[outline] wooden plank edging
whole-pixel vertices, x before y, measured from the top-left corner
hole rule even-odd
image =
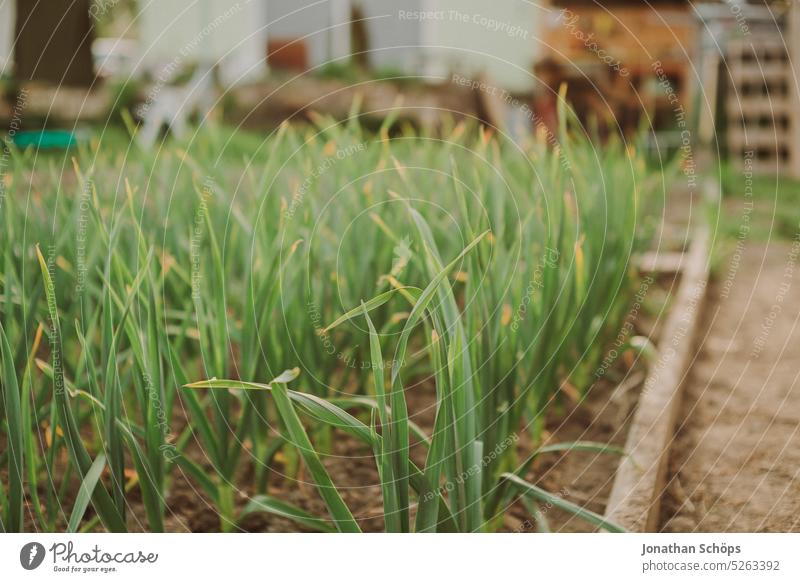
[[[674,429],[682,398],[682,384],[691,359],[694,334],[697,326],[698,314],[708,284],[710,240],[709,228],[705,227],[697,230],[681,271],[682,277],[674,305],[667,318],[658,348],[659,357],[649,371],[625,445],[626,454],[617,471],[606,510],[605,517],[631,532],[657,531],[661,499],[667,475],[670,445],[674,435]]]

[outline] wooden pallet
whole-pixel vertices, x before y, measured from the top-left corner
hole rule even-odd
[[[730,39],[727,44],[725,57],[729,81],[728,97],[725,102],[727,123],[727,143],[731,158],[741,168],[746,167],[756,173],[774,173],[782,167],[789,165],[798,153],[793,151],[795,124],[800,121],[797,108],[792,105],[795,98],[793,90],[794,81],[788,52],[782,37],[774,32],[755,33],[745,37]]]

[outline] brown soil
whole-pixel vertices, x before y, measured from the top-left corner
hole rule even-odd
[[[602,443],[623,449],[646,374],[645,366],[641,361],[629,369],[630,360],[622,358],[615,365],[610,375],[614,382],[599,382],[581,402],[572,404],[565,410],[552,410],[547,423],[547,430],[551,435],[547,443],[582,441]],[[605,511],[621,456],[616,453],[570,452],[565,454],[544,456],[527,477],[549,491],[559,494],[565,499],[602,515]],[[680,275],[659,274],[647,293],[644,308],[635,321],[635,334],[649,338],[654,344],[658,343],[663,322],[669,310],[672,295],[678,288]],[[553,532],[591,532],[599,529],[573,515],[553,507],[539,505],[540,509]],[[522,522],[515,531],[523,531],[531,526],[530,516],[519,506],[511,510],[510,515]]]
[[[622,384],[622,388],[603,384],[592,391],[583,402],[572,405],[560,415],[552,415],[547,424],[552,436],[548,439],[548,443],[579,441],[591,441],[623,448],[635,407],[644,373],[632,372]],[[602,515],[607,504],[616,470],[621,458],[617,452],[568,452],[560,454],[543,456],[528,477],[532,479],[539,478],[536,484],[566,500]],[[589,532],[598,531],[596,527],[569,513],[541,503],[539,507],[552,532]],[[510,515],[521,522],[514,531],[533,529],[530,515],[520,506],[512,509]]]
[[[546,422],[546,444],[580,440],[623,446],[643,375],[634,371],[621,391],[607,383],[601,384],[581,402],[565,402],[552,411]],[[614,453],[570,452],[544,455],[535,464],[526,478],[567,500],[602,514],[620,457]],[[322,458],[326,467],[363,531],[372,532],[383,531],[382,502],[378,476],[370,449],[347,435],[334,433],[333,450]],[[168,501],[169,509],[165,525],[168,531],[219,532],[219,516],[201,490],[176,470]],[[312,482],[302,470],[295,476],[289,476],[279,460],[270,467],[269,494],[292,503],[316,515],[324,516],[328,513]],[[407,397],[413,421],[429,433],[433,425],[435,390],[432,384],[426,383],[407,388]],[[552,531],[584,532],[597,531],[594,526],[546,504],[540,504],[539,508]],[[251,514],[239,526],[246,531],[274,532],[305,531],[295,523],[269,514]],[[509,532],[532,533],[538,530],[523,504],[517,503],[506,514],[502,530]],[[146,518],[132,491],[133,529],[146,529]],[[521,459],[530,453],[534,445],[524,433],[520,433],[519,454]],[[424,462],[425,448],[415,442],[412,446],[412,457],[420,464]],[[256,492],[242,489],[236,497],[240,510]],[[242,475],[238,483],[252,484],[248,475]],[[193,451],[194,460],[202,463],[200,451]]]
[[[623,357],[613,366],[605,380],[599,382],[580,403],[566,391],[548,413],[543,434],[544,443],[534,443],[526,431],[519,432],[518,459],[526,458],[537,445],[564,442],[589,441],[623,447],[644,375],[642,363],[629,370],[630,360]],[[601,514],[605,508],[620,457],[617,453],[575,452],[541,455],[525,478],[566,500]],[[320,452],[326,468],[363,531],[372,532],[383,531],[381,490],[372,452],[366,445],[340,432],[333,432],[330,452]],[[193,480],[175,467],[166,501],[165,530],[171,532],[215,532],[220,530],[220,518],[213,503]],[[301,466],[296,474],[288,469],[283,454],[278,454],[270,465],[267,493],[297,506],[315,515],[326,516],[327,511],[312,481]],[[410,418],[427,433],[431,432],[435,417],[435,387],[430,381],[424,381],[406,387]],[[291,520],[265,513],[256,513],[243,519],[235,529],[258,532],[308,531]],[[553,532],[590,532],[598,529],[584,521],[547,504],[539,504],[539,510]],[[502,531],[532,533],[538,531],[530,512],[518,501],[506,512]],[[131,531],[147,531],[147,520],[138,487],[133,487],[128,494],[129,507],[128,524]],[[239,511],[256,495],[251,463],[243,463],[244,467],[235,480],[242,489],[237,492],[235,501]],[[664,277],[653,286],[648,298],[652,309],[659,311],[669,300],[669,291],[676,285],[672,277]],[[636,322],[637,334],[649,336],[655,342],[659,332],[658,320],[644,314]],[[185,452],[211,475],[214,471],[197,443],[190,442]],[[418,465],[424,464],[426,449],[421,445],[412,441],[411,456]],[[179,413],[173,433],[179,434],[189,420]],[[94,515],[91,506],[87,512],[87,519]],[[103,531],[99,523],[93,530]]]
[[[383,532],[382,499],[378,476],[371,450],[366,445],[343,433],[334,432],[331,452],[320,454],[325,466],[362,530],[366,532]],[[554,492],[562,491],[565,498],[601,511],[605,496],[597,497],[597,490],[610,481],[618,461],[615,456],[590,453],[549,454],[535,465],[528,478],[540,477],[538,484]],[[621,411],[631,407],[625,399],[608,406],[608,391],[598,391],[580,405],[571,405],[550,415],[547,424],[548,444],[568,440],[590,440],[620,444],[624,437],[614,437],[620,431],[615,422]],[[219,518],[213,505],[205,497],[204,493],[176,470],[176,477],[167,500],[172,514],[166,521],[167,531],[219,532]],[[312,482],[301,466],[297,474],[289,474],[280,454],[270,467],[269,494],[292,503],[315,515],[326,516],[327,511]],[[435,387],[430,381],[412,385],[406,388],[410,418],[428,433],[432,430],[435,414]],[[269,532],[306,531],[303,527],[291,521],[268,514],[258,513],[247,517],[239,526],[246,531]],[[536,531],[525,508],[518,504],[508,510],[503,530],[508,531],[531,532]],[[546,506],[540,506],[554,529],[570,520],[568,514],[561,515],[554,509],[550,515]],[[530,453],[534,445],[525,433],[521,433],[518,445],[520,459]],[[426,448],[412,440],[411,456],[420,466],[424,463]],[[245,488],[237,496],[237,504],[241,510],[256,492]],[[144,513],[134,494],[134,514],[142,514],[135,520],[145,529]],[[592,531],[591,526],[577,521],[569,524],[569,531]],[[248,487],[252,482],[251,475],[244,474],[236,481]],[[202,464],[202,452],[193,449],[190,453],[195,461]],[[606,421],[597,420],[597,414],[602,414]]]
[[[662,531],[675,532],[708,531],[800,531],[800,369],[800,327],[800,297],[797,278],[800,274],[797,263],[800,243],[772,242],[768,244],[747,243],[741,253],[741,260],[732,262],[709,291],[709,304],[698,340],[698,353],[687,381],[684,402],[670,461],[671,476],[662,512]]]
[[[519,433],[518,458],[523,459],[538,445],[587,440],[623,448],[645,373],[641,362],[629,370],[630,360],[623,357],[612,367],[606,380],[599,382],[580,403],[565,393],[549,411],[543,435],[544,443],[534,443],[525,431]],[[603,515],[620,457],[617,453],[585,452],[549,453],[538,458],[525,478],[562,498]],[[321,455],[329,473],[363,531],[372,532],[383,531],[382,502],[379,480],[371,450],[350,436],[334,432],[331,452]],[[176,469],[175,478],[167,500],[169,508],[165,525],[168,531],[219,531],[219,516],[202,491]],[[280,458],[270,466],[268,494],[292,503],[315,515],[324,516],[328,513],[312,482],[302,469],[295,475],[289,475]],[[431,382],[425,381],[407,386],[406,395],[411,420],[430,434],[435,418],[435,387]],[[539,510],[553,532],[593,532],[598,528],[568,513],[546,504],[539,504]],[[249,516],[238,526],[245,531],[270,532],[305,531],[292,521],[260,512]],[[518,501],[505,514],[502,530],[508,532],[533,533],[539,530],[528,510]],[[661,313],[677,283],[677,278],[667,276],[659,279],[648,295],[649,308]],[[659,319],[643,313],[635,322],[637,335],[649,336],[655,343],[659,333]],[[257,492],[250,489],[253,475],[243,474],[235,481],[246,486],[236,497],[240,510]],[[411,456],[419,465],[424,464],[426,448],[412,441]],[[134,503],[132,509],[142,530],[147,527],[142,508]],[[201,450],[190,450],[189,454],[201,465],[205,465]]]

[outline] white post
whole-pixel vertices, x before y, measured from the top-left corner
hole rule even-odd
[[[351,43],[349,22],[351,9],[350,0],[329,0],[329,17],[330,27],[328,33],[329,45],[327,58],[331,61],[349,56],[351,52]]]
[[[0,0],[0,75],[12,75],[12,50],[13,46],[15,15],[14,0]]]
[[[789,170],[790,175],[795,178],[800,178],[800,55],[800,4],[799,0],[795,0],[790,3],[788,18],[788,30],[786,36],[789,43],[789,57],[792,73],[790,77],[791,107],[791,114],[790,125],[791,123]]]
[[[419,45],[416,49],[413,59],[412,69],[408,72],[429,77],[445,76],[450,73],[449,64],[444,57],[447,51],[436,47],[443,42],[439,30],[439,25],[436,19],[419,21],[420,32],[419,37]],[[421,0],[420,11],[432,13],[445,8],[439,0]]]

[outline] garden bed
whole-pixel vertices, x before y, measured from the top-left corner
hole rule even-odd
[[[566,511],[595,529],[620,530],[599,512],[608,478],[594,469],[613,471],[623,430],[610,428],[631,409],[630,396],[609,397],[630,366],[637,375],[648,348],[639,338],[641,282],[630,264],[647,242],[640,225],[641,193],[659,184],[633,150],[616,141],[605,144],[602,156],[570,122],[549,136],[543,130],[522,148],[464,124],[452,124],[444,141],[406,128],[392,132],[390,116],[375,135],[365,132],[352,118],[345,126],[319,115],[314,128],[283,126],[265,142],[212,127],[182,144],[165,144],[158,151],[107,148],[97,141],[77,153],[72,178],[36,167],[33,152],[16,152],[4,212],[3,370],[9,475],[4,512],[8,529],[128,530],[515,531],[526,514],[535,515],[538,529],[575,527],[549,510]]]
[[[647,366],[630,352],[615,362],[611,374],[620,381],[600,380],[585,398],[577,399],[561,394],[558,403],[548,413],[542,446],[581,441],[608,445],[610,452],[569,452],[543,456],[533,466],[527,477],[538,485],[598,514],[605,512],[622,455],[616,451],[623,451],[644,383]],[[380,480],[369,448],[348,435],[340,435],[333,440],[333,450],[324,456],[324,463],[364,532],[379,532],[384,530]],[[168,499],[169,514],[166,531],[214,532],[220,529],[219,516],[213,504],[190,477],[177,474]],[[517,501],[505,514],[501,531],[513,533],[556,532],[593,532],[599,529],[569,512],[547,503],[537,504],[541,513],[538,523],[525,506]],[[635,334],[657,343],[673,294],[680,282],[680,273],[653,274],[654,281],[647,289],[647,301],[634,321]],[[286,499],[314,515],[325,515],[325,506],[305,473],[288,476],[286,463],[279,457],[270,466],[269,494]],[[411,419],[429,434],[433,428],[436,401],[434,385],[428,381],[407,388],[406,394]],[[280,516],[259,512],[246,517],[238,526],[243,531],[264,532],[312,531]],[[236,481],[244,486],[238,493],[237,504],[242,511],[257,493],[252,487],[253,471],[244,471]],[[520,458],[532,453],[532,440],[522,432],[516,444]],[[146,516],[140,499],[133,495],[132,509],[139,523],[145,524]],[[412,444],[411,457],[418,463],[424,463],[424,448],[417,442]],[[197,462],[212,470],[199,447],[192,452]],[[177,425],[174,432],[180,432],[183,427]]]

